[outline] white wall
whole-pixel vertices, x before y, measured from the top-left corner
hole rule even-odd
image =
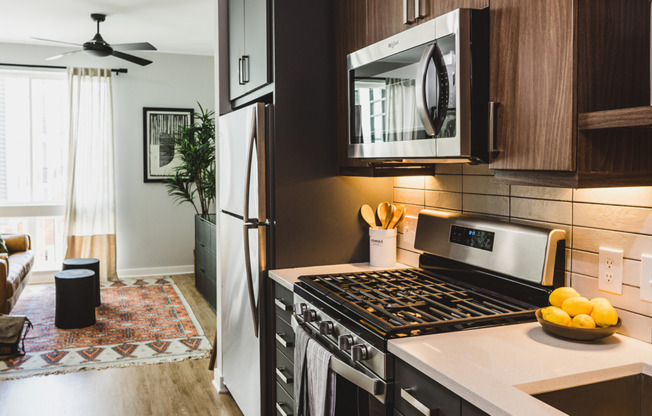
[[[67,48],[9,44],[0,44],[0,63],[122,68],[127,68],[129,72],[113,77],[115,158],[116,169],[117,259],[118,276],[123,277],[151,274],[166,274],[192,272],[194,239],[194,209],[188,204],[176,205],[168,195],[162,183],[143,183],[143,107],[198,108],[196,103],[200,102],[204,108],[214,109],[214,89],[213,56],[176,55],[151,52],[133,52],[133,54],[152,60],[153,64],[143,67],[113,57],[99,58],[82,53],[53,61],[44,61],[46,57],[71,50]]]

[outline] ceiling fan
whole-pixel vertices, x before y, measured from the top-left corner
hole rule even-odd
[[[47,58],[46,60],[52,60],[60,58],[64,56],[85,51],[96,56],[103,57],[111,55],[143,66],[150,64],[152,61],[122,52],[124,50],[157,50],[154,46],[147,42],[118,44],[112,45],[106,42],[101,36],[99,27],[101,22],[105,21],[106,14],[94,13],[90,16],[97,24],[97,32],[93,38],[81,45],[73,43],[47,39],[39,38],[34,39],[52,42],[81,46],[83,49],[68,52]]]

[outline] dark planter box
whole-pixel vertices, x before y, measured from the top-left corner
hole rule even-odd
[[[195,215],[195,284],[197,289],[206,300],[214,311],[216,310],[216,236],[215,215],[210,214],[208,219],[204,219],[199,215]]]

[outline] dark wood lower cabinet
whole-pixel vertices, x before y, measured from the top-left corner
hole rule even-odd
[[[273,297],[274,299],[274,318],[275,326],[274,331],[275,353],[273,365],[273,370],[275,374],[275,396],[274,400],[275,412],[278,416],[289,416],[295,414],[294,385],[294,334],[292,330],[290,321],[293,302],[293,292],[289,290],[277,283],[274,283]]]
[[[436,414],[440,416],[486,416],[486,413],[467,402],[457,395],[400,359],[395,359],[395,383],[394,390],[395,406],[394,415],[403,416],[416,416],[423,415],[428,411],[432,414]]]

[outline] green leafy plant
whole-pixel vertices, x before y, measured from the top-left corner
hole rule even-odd
[[[194,123],[180,129],[174,137],[175,147],[175,154],[181,162],[180,166],[176,167],[174,176],[164,181],[168,194],[179,204],[188,202],[192,204],[196,212],[204,218],[208,218],[209,210],[215,199],[216,178],[215,171],[215,130],[214,111],[204,110],[198,102],[200,112],[194,114]]]

